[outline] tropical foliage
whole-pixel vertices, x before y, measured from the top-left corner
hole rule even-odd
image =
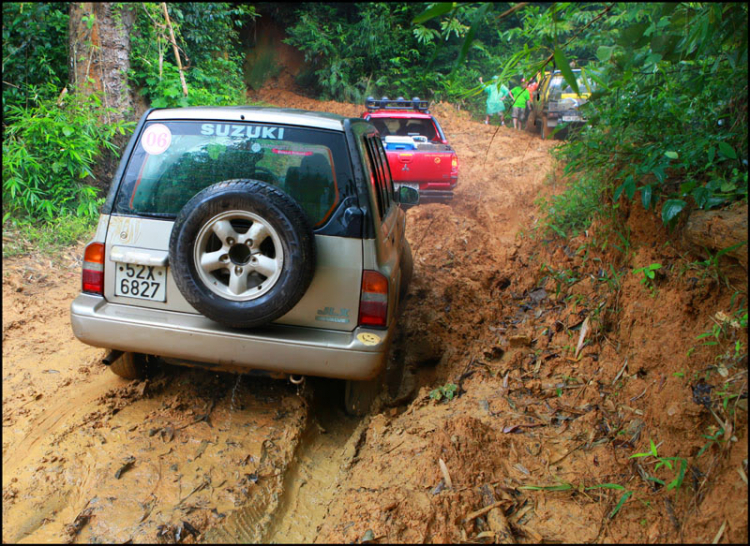
[[[637,200],[647,209],[657,209],[664,223],[673,224],[681,212],[694,208],[709,209],[747,198],[748,185],[747,172],[748,133],[747,118],[748,75],[747,68],[747,4],[654,4],[628,8],[621,20],[628,23],[607,42],[597,46],[597,60],[589,65],[597,70],[588,72],[600,87],[584,108],[591,119],[588,128],[562,150],[567,172],[594,175],[602,196],[611,197],[613,205],[622,199]]]
[[[46,221],[70,215],[92,219],[97,213],[101,196],[94,185],[94,164],[106,149],[118,153],[113,137],[128,134],[136,123],[112,122],[99,94],[80,97],[68,82],[68,3],[3,3],[3,223],[29,224],[41,219]],[[189,94],[184,95],[161,3],[123,4],[116,5],[119,10],[135,10],[131,40],[129,85],[155,107],[224,104],[243,104],[245,100],[239,28],[257,15],[253,8],[225,3],[169,3],[168,9],[185,71]]]
[[[179,106],[245,104],[245,86],[242,73],[242,53],[238,28],[256,16],[255,8],[227,3],[169,3],[168,7],[171,23],[178,43],[189,95],[184,95],[179,75],[177,60],[174,55],[161,3],[150,2],[126,6],[122,9],[136,9],[136,15],[132,40],[130,81],[148,101],[152,107],[175,107]]]
[[[287,31],[287,42],[303,52],[308,65],[297,78],[304,89],[318,97],[360,103],[369,95],[406,96],[448,101],[477,115],[483,108],[479,75],[487,81],[495,73],[510,88],[524,76],[557,68],[570,80],[573,61],[583,68],[586,86],[595,90],[584,109],[590,123],[556,151],[578,185],[548,203],[549,225],[561,234],[585,228],[593,214],[615,211],[624,200],[636,201],[671,225],[693,208],[711,209],[747,199],[747,3],[551,3],[360,3],[259,4],[255,7],[230,3],[168,3],[168,10],[189,91],[185,97],[161,2],[117,5],[119,10],[134,9],[129,84],[153,107],[246,103],[246,81],[255,86],[252,73],[243,80],[243,65],[257,18],[270,17]],[[68,3],[4,3],[3,8],[3,109],[4,113],[3,218],[51,216],[58,209],[88,214],[95,210],[93,189],[85,187],[98,152],[111,146],[111,136],[128,126],[106,127],[102,112],[88,115],[79,99],[58,99],[68,80]],[[259,55],[256,65],[270,61]]]
[[[98,211],[98,197],[96,189],[86,182],[91,179],[93,164],[104,148],[117,152],[113,137],[131,130],[135,122],[107,121],[105,116],[112,112],[102,108],[102,101],[99,94],[86,95],[71,93],[59,99],[55,97],[47,99],[36,98],[35,105],[27,108],[17,105],[7,105],[5,121],[9,124],[4,134],[2,171],[3,179],[3,223],[11,218],[20,222],[49,221],[65,215],[94,216]],[[48,95],[57,89],[51,82],[46,89]]]
[[[487,77],[498,67],[502,58],[496,52],[508,49],[506,44],[501,44],[500,23],[487,8],[469,5],[455,9],[443,20],[433,19],[420,24],[412,22],[425,8],[425,4],[409,3],[364,3],[360,4],[312,4],[296,8],[293,14],[288,14],[287,42],[303,51],[311,68],[300,76],[300,82],[324,98],[362,103],[367,96],[418,96],[436,101],[443,100],[478,108],[478,102],[468,99],[479,92],[478,79],[480,75]],[[453,69],[471,24],[480,19],[484,25],[471,46],[472,53],[457,71]],[[510,4],[497,4],[498,10]]]
[[[38,97],[49,98],[57,95],[68,80],[68,42],[67,38],[68,12],[67,4],[61,2],[49,3],[28,3],[6,2],[2,4],[3,16],[3,55],[2,67],[3,79],[3,92],[2,99],[4,118],[7,114],[6,105],[33,105]],[[54,86],[44,85],[51,82]]]

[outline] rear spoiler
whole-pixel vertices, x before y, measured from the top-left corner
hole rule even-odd
[[[369,112],[380,110],[414,110],[419,112],[428,113],[429,101],[420,100],[417,96],[410,100],[399,97],[398,99],[392,100],[385,97],[379,100],[372,97],[368,97],[365,102],[365,106]]]

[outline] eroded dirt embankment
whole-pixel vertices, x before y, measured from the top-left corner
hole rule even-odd
[[[479,125],[448,106],[434,107],[461,159],[461,185],[452,205],[424,205],[410,211],[408,233],[416,257],[415,276],[402,322],[406,336],[404,357],[417,377],[418,394],[411,404],[375,414],[367,427],[355,462],[331,504],[317,540],[347,542],[367,538],[403,542],[499,541],[509,536],[518,542],[560,541],[696,542],[747,541],[747,330],[739,326],[737,311],[747,307],[747,272],[733,260],[722,263],[721,273],[699,265],[654,213],[635,204],[626,208],[613,226],[594,225],[585,233],[569,241],[534,231],[540,213],[534,203],[537,196],[560,193],[564,180],[548,154],[550,145],[531,135]],[[449,402],[436,402],[429,397],[434,388],[454,383],[461,396]],[[663,265],[651,284],[632,271],[656,263]],[[354,107],[319,102],[319,107],[351,115],[359,111]],[[280,93],[290,105],[310,108],[311,102]],[[649,452],[652,441],[659,456],[630,458],[635,454]]]
[[[81,247],[52,264],[38,256],[3,261],[3,542],[161,541],[387,542],[598,541],[655,542],[744,542],[747,538],[746,360],[728,350],[737,341],[747,346],[747,332],[722,321],[746,294],[741,274],[728,267],[732,289],[695,269],[654,217],[635,206],[624,219],[634,245],[627,257],[612,249],[618,234],[596,226],[573,241],[531,236],[540,216],[534,199],[560,190],[559,172],[548,152],[553,145],[528,134],[476,123],[444,104],[433,108],[461,159],[460,184],[452,205],[427,204],[408,210],[408,233],[415,259],[415,275],[401,322],[404,338],[394,354],[408,363],[405,392],[414,385],[414,395],[395,407],[382,407],[361,421],[341,414],[336,384],[308,382],[309,394],[283,383],[171,366],[144,382],[121,381],[98,364],[103,352],[75,341],[69,328],[68,305],[78,291]],[[311,100],[282,89],[264,89],[257,96],[268,103],[358,116],[361,106]],[[685,476],[679,487],[666,488],[676,474],[653,458],[629,459],[632,454],[648,451],[650,439],[678,470],[685,459]],[[656,262],[664,265],[652,292],[630,270]],[[704,346],[695,339],[718,321],[723,326],[718,345]],[[433,388],[457,384],[459,397],[439,402],[429,398]],[[706,450],[704,434],[717,438]]]

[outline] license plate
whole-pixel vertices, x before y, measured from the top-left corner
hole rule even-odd
[[[394,183],[394,185],[397,192],[401,186],[408,187],[412,188],[418,191],[419,191],[419,184],[417,183]]]
[[[566,122],[577,121],[581,121],[581,117],[579,116],[563,116],[562,119],[562,121]]]
[[[135,298],[162,302],[166,301],[166,267],[134,264],[115,262],[116,268],[115,283],[115,296]]]

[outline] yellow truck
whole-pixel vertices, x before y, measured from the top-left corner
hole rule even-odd
[[[569,126],[583,126],[586,122],[578,108],[588,100],[590,93],[584,82],[581,69],[572,69],[577,79],[580,94],[576,94],[569,84],[565,80],[560,70],[545,75],[541,83],[533,95],[531,110],[527,124],[527,129],[536,131],[538,126],[542,139],[549,138],[553,130],[560,124],[564,123]]]

